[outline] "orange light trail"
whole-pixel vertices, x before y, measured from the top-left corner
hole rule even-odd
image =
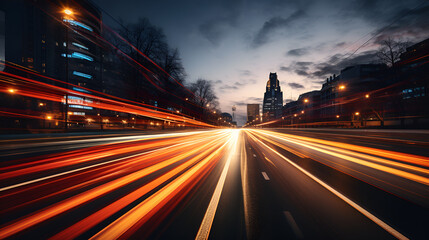
[[[195,184],[195,180],[201,178],[200,173],[204,172],[209,173],[208,169],[214,166],[225,152],[224,146],[229,142],[230,135],[228,130],[220,130],[213,132],[205,133],[187,137],[182,139],[183,144],[178,144],[174,147],[166,147],[159,151],[155,150],[145,155],[134,157],[123,162],[118,162],[112,169],[105,167],[97,170],[104,170],[98,174],[90,174],[84,178],[79,174],[66,181],[83,181],[83,185],[101,183],[103,184],[52,205],[4,226],[0,230],[0,238],[8,237],[25,230],[33,226],[78,207],[83,204],[92,201],[112,192],[113,191],[145,177],[174,165],[179,164],[173,168],[152,181],[147,183],[134,194],[127,195],[120,201],[103,210],[111,213],[119,210],[118,205],[122,206],[138,196],[141,197],[142,191],[150,191],[179,173],[186,170],[183,174],[178,177],[165,187],[169,190],[156,193],[156,200],[151,200],[150,207],[155,208],[160,197],[166,201],[179,193],[181,188],[183,190],[188,186]],[[20,189],[15,194],[29,192],[34,189],[30,188]],[[171,140],[159,145],[163,146],[171,144]],[[2,201],[10,195],[10,194],[1,195]],[[102,221],[97,214],[92,217]],[[76,189],[72,186],[69,190]],[[109,155],[109,149],[105,151]],[[45,185],[39,184],[39,188]],[[62,157],[58,160],[64,161]],[[115,156],[120,153],[115,152]],[[136,150],[142,150],[138,148]]]
[[[358,164],[392,174],[427,185],[429,185],[429,178],[425,177],[429,174],[429,170],[422,168],[396,162],[381,158],[374,157],[366,154],[362,154],[350,151],[346,148],[350,146],[356,149],[360,149],[359,146],[348,144],[336,143],[335,147],[330,147],[334,143],[329,141],[329,146],[321,145],[327,141],[323,140],[305,138],[307,141],[302,141],[300,136],[292,136],[280,133],[276,133],[271,131],[259,130],[248,130],[254,134],[269,136],[304,147],[352,162]],[[378,149],[373,151],[367,151],[370,152],[374,152],[379,154],[385,150]],[[415,156],[414,154],[414,159],[426,159],[425,157]],[[403,170],[387,166],[386,165],[394,166],[402,168]],[[423,176],[415,174],[414,172],[418,172],[425,175]],[[390,150],[388,156],[393,155]],[[399,157],[403,153],[398,153]],[[315,142],[320,142],[320,144],[316,144]],[[418,164],[414,160],[413,163]],[[424,164],[424,160],[420,162]],[[381,165],[377,163],[385,164],[385,165]],[[411,170],[410,172],[405,170]]]

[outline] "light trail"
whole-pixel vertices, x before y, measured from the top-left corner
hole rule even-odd
[[[362,154],[350,151],[340,143],[337,143],[336,147],[328,147],[333,145],[331,141],[329,146],[313,143],[318,141],[318,139],[311,139],[311,141],[302,141],[297,138],[291,138],[282,134],[269,131],[257,130],[248,130],[258,136],[262,135],[275,138],[297,145],[323,153],[331,156],[340,158],[354,163],[398,176],[427,185],[429,185],[429,178],[406,171],[378,164],[373,162],[374,161],[388,165],[399,167],[409,170],[415,171],[425,175],[429,174],[429,170],[388,160],[371,156],[366,154]],[[427,159],[424,157],[418,158],[420,157],[414,155],[414,159]],[[380,154],[384,150],[376,151],[373,149],[376,153]],[[359,149],[358,146],[347,144],[355,148]],[[389,152],[388,157],[393,154],[390,150]],[[398,153],[399,157],[404,154]],[[323,143],[326,141],[322,140],[319,142]],[[414,160],[413,163],[418,164]],[[350,155],[343,154],[345,153],[350,154]],[[282,147],[282,145],[276,144]]]
[[[52,205],[35,213],[23,217],[19,220],[5,226],[0,229],[0,237],[3,238],[11,236],[68,211],[88,202],[92,201],[113,191],[161,170],[180,162],[189,161],[188,158],[201,152],[207,154],[207,149],[213,150],[213,143],[214,146],[225,141],[229,134],[227,130],[219,130],[219,131],[199,135],[190,140],[187,140],[186,144],[178,144],[174,147],[167,149],[161,149],[164,151],[154,151],[145,155],[130,158],[134,160],[122,166],[117,170],[125,171],[124,175],[118,178],[116,177],[103,184]],[[212,155],[205,163],[212,161],[217,154]],[[222,150],[219,149],[214,152],[218,153]],[[88,181],[86,178],[81,181]]]
[[[404,240],[408,239],[408,238],[374,215],[356,203],[327,184],[304,169],[289,159],[285,157],[277,151],[264,143],[258,139],[253,135],[255,131],[249,131],[248,132],[250,137],[255,141],[262,145],[265,148],[276,154],[278,156],[303,173],[316,182],[335,195],[368,218],[398,239]]]
[[[82,97],[90,101],[86,101],[83,105],[94,108],[126,113],[148,117],[155,119],[185,123],[192,126],[207,127],[213,127],[215,126],[200,121],[194,120],[192,117],[181,114],[181,115],[176,114],[168,110],[164,109],[160,111],[146,105],[129,103],[125,101],[111,99],[106,96],[98,96],[69,89],[49,84],[6,72],[0,72],[0,92],[8,93],[10,85],[6,80],[4,76],[16,79],[13,87],[20,89],[13,94],[55,102],[63,103],[65,94]],[[12,112],[12,115],[17,114]]]
[[[0,168],[2,183],[0,190],[0,215],[5,217],[0,228],[0,238],[18,238],[46,230],[45,238],[60,239],[88,238],[99,239],[149,237],[173,221],[187,210],[189,201],[203,197],[199,209],[193,209],[191,215],[202,219],[194,219],[189,236],[207,240],[214,230],[212,226],[218,216],[225,217],[225,211],[220,204],[221,199],[237,196],[222,195],[231,173],[240,174],[241,183],[234,193],[242,196],[245,230],[248,237],[257,236],[261,222],[253,218],[258,218],[259,201],[256,188],[261,180],[265,185],[278,184],[278,171],[287,170],[277,163],[284,160],[305,174],[296,182],[305,181],[307,177],[329,191],[335,201],[339,198],[368,218],[396,237],[405,238],[402,234],[367,210],[356,199],[352,200],[282,154],[273,145],[298,154],[297,161],[319,156],[360,173],[382,178],[393,176],[408,179],[407,184],[413,184],[411,190],[417,185],[427,187],[424,183],[427,169],[422,166],[345,148],[328,143],[295,138],[265,130],[212,130],[194,132],[122,137],[112,136],[106,140],[98,138],[86,139],[64,139],[67,144],[92,144],[92,140],[98,145],[75,150],[24,159],[6,161],[6,165]],[[60,138],[45,144],[36,138],[24,140],[22,146],[38,147],[58,144]],[[278,212],[291,211],[302,228],[300,210],[281,207]],[[232,171],[233,161],[240,161],[240,171]],[[247,149],[246,137],[254,147]],[[378,175],[372,169],[388,174]],[[265,163],[268,169],[259,165]],[[14,145],[21,146],[18,140]],[[52,228],[52,223],[59,227]],[[200,186],[211,186],[204,189]],[[306,227],[303,232],[307,236]]]
[[[223,188],[226,178],[232,159],[237,157],[236,154],[239,143],[238,141],[240,132],[240,130],[235,130],[230,139],[231,143],[228,156],[220,177],[217,184],[202,222],[198,231],[197,235],[195,239],[202,240],[208,239],[217,208]]]
[[[194,180],[204,171],[204,167],[217,157],[219,160],[222,155],[219,155],[233,138],[229,136],[227,141],[219,148],[183,174],[144,201],[132,209],[98,233],[90,239],[109,239],[122,237],[129,230],[137,223],[141,224],[149,219],[157,210],[161,209],[163,205],[167,204],[169,201],[189,184],[195,184]]]

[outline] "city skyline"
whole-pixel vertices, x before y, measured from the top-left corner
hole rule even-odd
[[[429,27],[429,20],[425,17],[429,12],[428,3],[419,1],[338,1],[333,3],[326,1],[266,1],[262,2],[250,1],[209,1],[196,4],[192,1],[177,2],[175,1],[142,3],[138,1],[129,1],[125,4],[118,5],[113,1],[95,1],[112,16],[127,22],[134,22],[141,17],[146,17],[154,24],[164,29],[170,44],[179,48],[185,69],[188,75],[188,82],[192,82],[201,77],[212,81],[215,85],[216,92],[219,97],[221,110],[229,113],[232,105],[238,106],[236,114],[239,126],[246,122],[246,104],[261,103],[268,72],[277,72],[284,92],[284,103],[292,99],[296,100],[301,93],[319,89],[327,76],[338,73],[343,68],[354,64],[371,63],[377,60],[373,51],[379,47],[378,42],[388,36],[415,43],[424,39]],[[107,24],[116,24],[105,15],[104,19]],[[129,9],[129,4],[136,7]]]

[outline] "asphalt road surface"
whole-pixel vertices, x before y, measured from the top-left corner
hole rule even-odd
[[[219,129],[183,132],[136,134],[118,134],[21,138],[0,140],[0,217],[0,238],[25,239],[281,239],[429,239],[429,132],[414,130],[271,129]]]

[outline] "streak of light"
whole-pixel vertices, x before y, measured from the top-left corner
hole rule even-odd
[[[219,155],[225,146],[237,138],[230,136],[227,142],[226,142],[219,148],[190,169],[157,192],[116,220],[91,238],[92,239],[115,239],[121,237],[136,224],[139,222],[146,221],[158,210],[171,199],[175,195],[179,193],[181,189],[185,188],[188,182],[189,183],[199,175],[198,172],[204,170],[204,166],[211,162],[216,157],[220,157]]]
[[[381,227],[398,239],[409,239],[403,235],[399,232],[366,210],[362,207],[351,200],[333,188],[298,165],[278,152],[261,141],[255,137],[251,134],[248,135],[253,139],[258,142],[267,149],[268,149],[280,157],[303,173],[322,186],[338,197],[351,206],[368,218]]]
[[[314,144],[308,143],[294,139],[290,139],[283,137],[279,134],[271,132],[248,130],[253,133],[258,134],[262,134],[273,137],[295,144],[327,154],[336,157],[368,167],[392,174],[414,181],[419,182],[426,185],[429,185],[429,178],[421,176],[401,170],[367,161],[366,162],[365,158],[371,160],[390,165],[397,166],[410,170],[418,171],[428,175],[429,170],[408,165],[396,162],[374,157],[367,155],[354,153],[345,149],[334,149],[330,147]],[[357,157],[349,156],[338,152],[348,152],[346,153],[351,154]],[[337,143],[337,146],[340,147],[342,143]],[[358,157],[363,157],[364,159],[356,158]]]
[[[219,143],[212,146],[191,159],[187,161],[181,165],[173,169],[141,187],[118,200],[110,204],[102,209],[80,221],[76,223],[52,237],[51,239],[71,239],[75,238],[84,232],[112,215],[118,211],[131,203],[159,186],[184,170],[191,166],[197,162],[202,158],[219,147]]]
[[[174,114],[167,110],[159,111],[156,110],[151,107],[127,103],[124,101],[118,100],[114,100],[104,97],[97,96],[87,93],[80,92],[65,88],[48,84],[28,78],[5,72],[0,72],[0,74],[17,79],[16,84],[20,83],[20,91],[15,91],[15,94],[28,97],[63,103],[64,101],[64,94],[70,94],[83,97],[90,100],[85,103],[85,106],[93,107],[98,109],[102,109],[120,112],[130,113],[135,115],[139,115],[161,120],[167,120],[167,119],[180,122],[186,121],[189,124],[204,127],[213,127],[212,125],[192,119],[192,117]],[[7,84],[0,84],[0,92],[8,92]],[[0,82],[5,81],[0,78]]]
[[[220,198],[226,178],[232,159],[236,157],[237,148],[240,131],[241,130],[235,130],[231,136],[232,140],[231,139],[232,144],[229,150],[230,151],[222,172],[215,189],[206,212],[195,239],[202,240],[208,239],[210,231],[214,218]]]
[[[109,193],[117,189],[125,186],[135,181],[181,161],[196,154],[214,143],[206,142],[203,145],[201,140],[207,141],[208,138],[200,138],[200,142],[195,142],[194,146],[189,146],[185,148],[180,146],[181,151],[177,151],[180,149],[170,149],[170,153],[179,152],[175,156],[166,158],[162,155],[166,155],[165,151],[161,154],[155,152],[148,155],[138,157],[134,160],[138,161],[149,160],[154,158],[159,160],[154,162],[154,164],[147,166],[140,170],[134,171],[129,174],[106,183],[64,200],[22,218],[7,225],[0,229],[0,238],[6,238],[56,216]],[[224,141],[227,135],[221,136],[229,133],[224,130],[219,132],[224,134],[213,135],[212,139],[218,139],[215,141]],[[206,159],[202,162],[206,163],[220,153],[221,149],[220,147],[218,150],[212,153],[210,158]],[[182,183],[187,179],[181,178]],[[197,166],[202,167],[201,162]],[[176,185],[173,190],[177,187]]]

